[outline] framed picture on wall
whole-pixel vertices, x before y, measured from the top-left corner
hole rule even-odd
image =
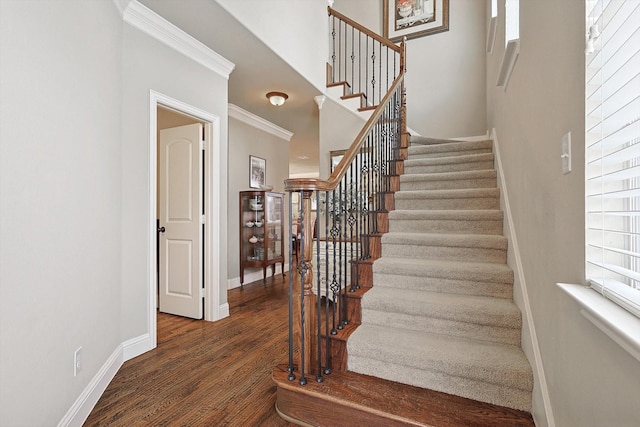
[[[266,182],[266,160],[261,158],[250,155],[250,188],[261,188]]]
[[[405,36],[410,39],[443,32],[449,30],[449,0],[383,0],[383,24],[384,36],[394,42],[401,41]]]

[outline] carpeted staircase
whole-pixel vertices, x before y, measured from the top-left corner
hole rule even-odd
[[[348,340],[348,367],[351,371],[525,411],[531,411],[532,370],[520,347],[521,313],[512,300],[513,272],[506,264],[508,242],[502,234],[503,220],[494,166],[491,141],[465,142],[413,137],[404,166],[405,174],[400,177],[400,191],[395,193],[395,211],[389,212],[389,232],[382,237],[382,256],[373,264],[373,287],[362,298],[362,323]]]

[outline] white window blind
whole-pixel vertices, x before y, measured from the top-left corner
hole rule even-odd
[[[586,273],[592,288],[640,318],[640,0],[586,0],[588,38],[587,42],[586,97]]]

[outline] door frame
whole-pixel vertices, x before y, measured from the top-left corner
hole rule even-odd
[[[149,96],[149,182],[148,239],[148,300],[147,309],[148,329],[153,349],[157,344],[157,300],[156,296],[157,274],[156,220],[157,196],[157,163],[158,159],[157,144],[157,108],[160,106],[191,117],[203,123],[205,136],[205,162],[203,174],[205,185],[204,203],[205,211],[204,267],[205,271],[203,282],[205,291],[204,316],[205,321],[213,321],[226,317],[219,303],[220,278],[218,272],[221,272],[220,259],[221,247],[214,244],[216,236],[220,235],[219,213],[214,208],[221,205],[222,179],[214,179],[213,171],[222,169],[222,163],[220,133],[221,122],[220,117],[150,89]]]

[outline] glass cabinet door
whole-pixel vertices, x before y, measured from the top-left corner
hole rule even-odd
[[[285,237],[281,235],[282,223],[282,197],[267,193],[266,198],[266,221],[265,238],[267,242],[266,249],[267,247],[267,259],[270,260],[282,257],[282,238]]]

